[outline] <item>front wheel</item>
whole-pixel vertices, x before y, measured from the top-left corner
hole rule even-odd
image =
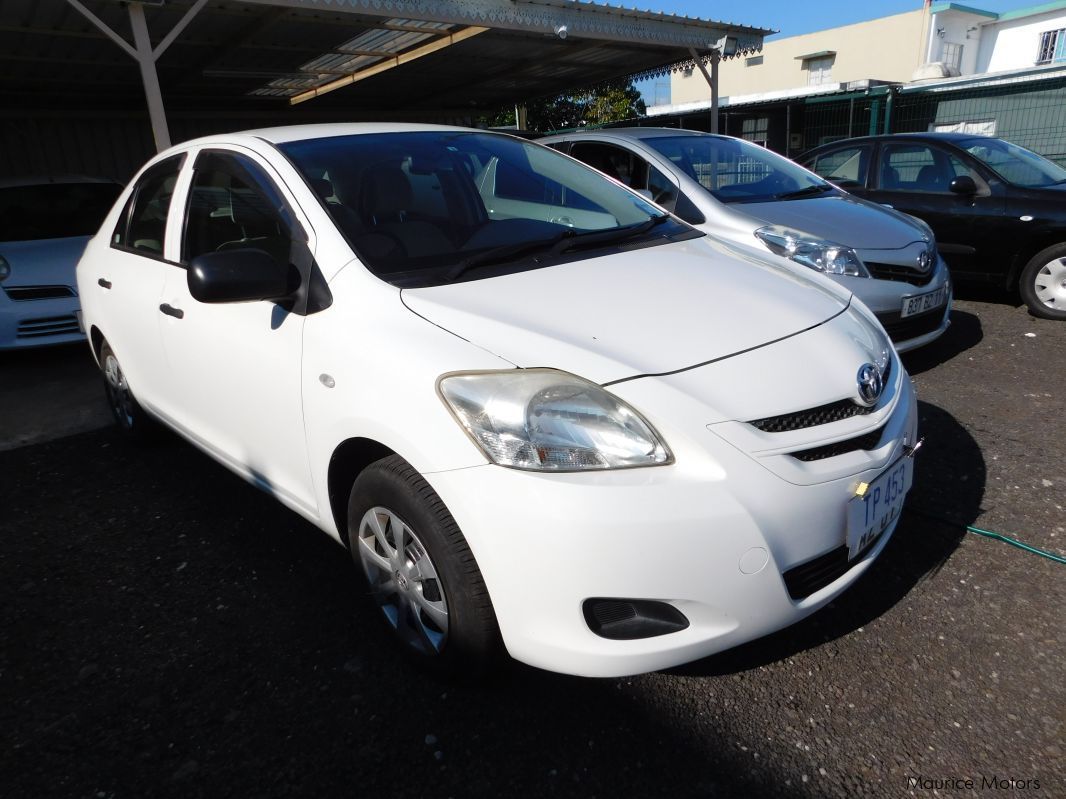
[[[348,540],[353,558],[364,575],[371,595],[400,645],[422,664],[436,670],[467,673],[483,671],[496,659],[501,647],[495,615],[483,578],[465,539],[450,513],[428,483],[404,459],[394,455],[373,463],[362,472],[352,488],[348,509]]]
[[[1044,318],[1056,320],[1066,320],[1066,244],[1057,244],[1042,251],[1032,258],[1023,270],[1020,277],[1019,290],[1023,300],[1033,315]]]

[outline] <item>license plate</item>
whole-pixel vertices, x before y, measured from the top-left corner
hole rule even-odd
[[[938,307],[946,302],[948,289],[946,285],[927,293],[904,298],[902,305],[901,318],[912,316]]]
[[[847,544],[849,560],[855,558],[883,533],[899,515],[902,509],[905,497],[911,486],[913,474],[913,458],[903,456],[872,482],[863,496],[851,499],[848,504]]]

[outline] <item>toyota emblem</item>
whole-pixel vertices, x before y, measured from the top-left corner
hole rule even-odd
[[[857,377],[858,395],[861,401],[868,406],[874,405],[881,396],[883,389],[883,380],[881,371],[874,364],[866,363],[859,369]]]

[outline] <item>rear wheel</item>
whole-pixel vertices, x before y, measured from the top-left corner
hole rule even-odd
[[[399,456],[390,456],[366,467],[354,484],[348,506],[348,540],[353,558],[365,577],[372,597],[400,645],[419,662],[433,669],[456,672],[482,671],[493,663],[501,649],[499,633],[487,588],[464,536],[439,497],[422,477]]]
[[[150,432],[154,424],[137,402],[130,389],[120,364],[109,344],[105,340],[100,349],[99,360],[104,380],[105,392],[110,410],[117,426],[126,435],[132,438],[145,438]]]
[[[1066,244],[1057,244],[1042,251],[1032,258],[1021,273],[1019,285],[1019,290],[1023,300],[1033,315],[1044,318],[1058,320],[1066,320]]]

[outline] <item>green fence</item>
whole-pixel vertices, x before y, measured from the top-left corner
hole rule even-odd
[[[973,88],[909,87],[902,90],[879,87],[868,92],[810,98],[794,103],[792,117],[795,133],[787,154],[792,155],[834,140],[883,132],[922,132],[938,130],[962,130],[1005,138],[1066,166],[1066,77]]]

